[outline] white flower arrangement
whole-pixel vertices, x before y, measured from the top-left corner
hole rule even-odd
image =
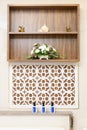
[[[37,44],[34,44],[33,49],[31,51],[31,56],[27,57],[30,59],[30,58],[33,59],[53,59],[58,58],[58,55],[56,49],[51,46],[47,44],[44,44],[40,45],[39,43],[35,43]]]

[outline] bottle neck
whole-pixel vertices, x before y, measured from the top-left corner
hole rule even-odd
[[[36,102],[33,102],[33,106],[36,106]]]
[[[51,106],[54,106],[54,104],[55,103],[51,102]]]
[[[43,106],[45,106],[45,102],[43,100],[42,105]]]

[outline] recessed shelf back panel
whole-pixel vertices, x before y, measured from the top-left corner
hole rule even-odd
[[[75,59],[79,58],[77,56],[77,41],[76,37],[77,37],[76,35],[70,36],[72,35],[36,35],[38,36],[34,35],[33,36],[31,35],[12,35],[10,39],[10,59],[26,59],[27,57],[28,56],[29,56],[32,49],[33,49],[33,45],[36,43],[44,44],[48,44],[54,47],[55,48],[57,48],[58,55],[65,55],[66,59]]]
[[[66,26],[70,26],[72,32],[73,31],[77,31],[77,17],[76,19],[77,15],[77,10],[76,8],[72,9],[69,8],[65,9],[58,9],[58,7],[52,8],[51,6],[50,10],[48,7],[44,9],[38,8],[39,9],[34,8],[36,9],[30,8],[15,8],[11,9],[10,17],[10,21],[11,25],[9,29],[9,31],[18,31],[18,27],[21,25],[23,25],[25,27],[25,31],[28,32],[37,32],[39,28],[45,24],[49,27],[49,31],[66,31]]]

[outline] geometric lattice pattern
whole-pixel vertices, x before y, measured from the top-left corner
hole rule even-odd
[[[49,107],[52,100],[56,108],[77,108],[78,106],[78,65],[32,65],[26,64],[28,65],[22,64],[12,64],[14,65],[10,65],[10,104],[11,108],[30,108],[35,101],[38,107],[42,106],[42,103],[44,100],[46,107]]]

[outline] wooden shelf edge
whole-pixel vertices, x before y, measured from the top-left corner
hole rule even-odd
[[[9,7],[16,7],[14,6],[19,7],[49,7],[47,6],[54,7],[76,7],[81,5],[79,4],[28,4],[30,5],[22,4],[18,5],[20,4],[8,4]]]
[[[51,35],[51,34],[54,35],[62,35],[60,34],[65,35],[69,35],[67,34],[72,35],[77,35],[79,33],[77,32],[10,32],[7,34],[12,35],[48,35],[46,34]]]
[[[44,60],[39,60],[35,59],[37,60],[33,60],[21,59],[8,59],[9,62],[79,62],[81,60],[77,59],[56,59]]]

